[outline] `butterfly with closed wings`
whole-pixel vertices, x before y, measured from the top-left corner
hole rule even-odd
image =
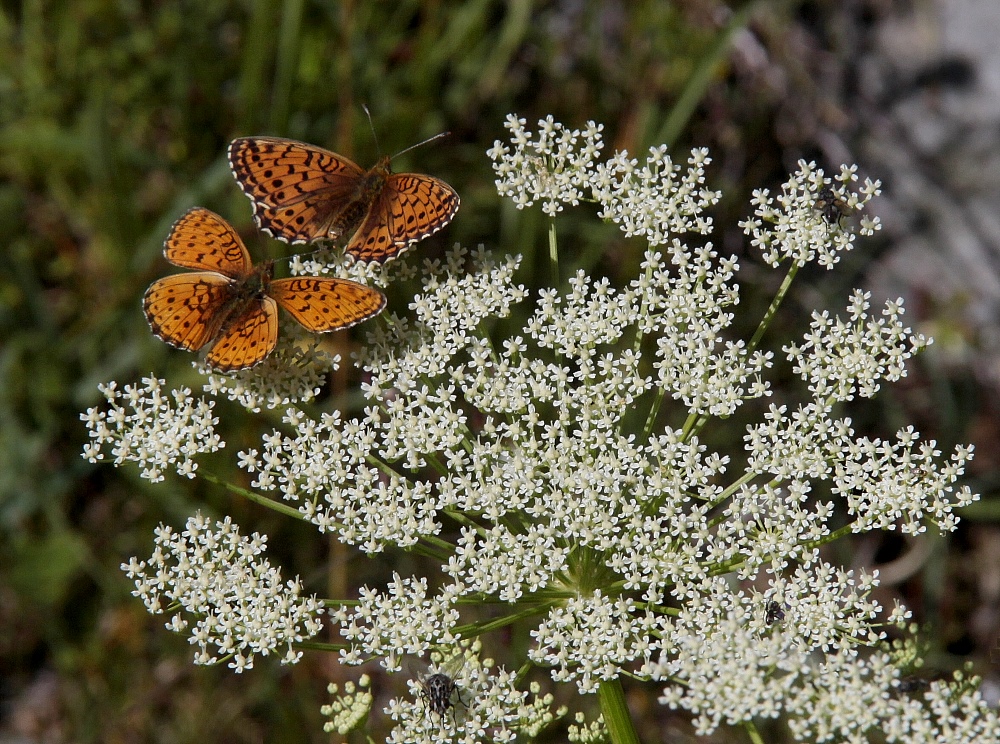
[[[382,157],[370,170],[365,170],[346,157],[322,148],[293,140],[269,137],[244,137],[232,141],[229,150],[229,161],[235,178],[252,203],[258,228],[277,239],[294,244],[351,237],[345,248],[346,253],[359,261],[382,263],[395,257],[415,243],[437,232],[450,222],[459,208],[459,196],[449,185],[434,177],[412,173],[392,173],[388,157]]]
[[[278,304],[310,332],[326,332],[348,328],[380,313],[386,304],[385,296],[377,290],[355,282],[339,278],[306,276],[272,279],[273,261],[254,266],[245,245],[231,225],[212,211],[195,206],[175,222],[165,242],[164,255],[171,264],[198,271],[167,276],[154,282],[144,295],[143,310],[154,334],[173,346],[193,351],[209,348],[205,362],[217,371],[226,372],[252,367],[265,359],[276,346],[278,331]]]

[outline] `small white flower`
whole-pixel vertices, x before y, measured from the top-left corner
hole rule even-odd
[[[214,429],[218,421],[214,414],[212,401],[192,397],[189,388],[181,388],[164,393],[165,381],[147,376],[140,385],[126,385],[123,391],[119,391],[115,382],[98,386],[108,405],[108,410],[92,408],[80,416],[86,422],[91,440],[84,448],[83,456],[92,462],[105,459],[108,448],[116,466],[131,460],[139,464],[141,476],[155,482],[164,480],[164,470],[170,468],[189,478],[194,478],[197,464],[193,459],[197,454],[216,451],[226,446]]]
[[[179,534],[163,524],[156,530],[155,551],[146,562],[133,558],[121,568],[137,585],[133,595],[141,599],[152,614],[180,610],[191,619],[175,613],[165,627],[178,633],[190,630],[190,642],[197,647],[195,664],[211,664],[228,659],[230,667],[238,672],[252,668],[256,655],[269,655],[285,648],[282,663],[296,663],[302,655],[292,646],[317,634],[321,628],[322,603],[314,597],[302,597],[298,580],[282,582],[280,572],[263,557],[266,539],[255,533],[251,538],[242,537],[229,518],[215,523],[199,514],[188,519],[185,530]]]

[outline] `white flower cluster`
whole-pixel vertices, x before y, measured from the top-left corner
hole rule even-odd
[[[661,619],[649,609],[640,609],[633,600],[625,598],[614,600],[604,597],[598,589],[591,597],[578,597],[568,600],[564,607],[555,608],[531,634],[537,643],[528,653],[530,659],[540,665],[554,667],[552,677],[557,682],[575,681],[583,694],[595,692],[600,682],[617,678],[622,669],[631,668],[637,660],[647,666],[654,644],[653,637],[661,628]]]
[[[314,597],[302,597],[299,580],[282,582],[280,572],[263,557],[267,539],[255,533],[251,538],[244,538],[229,518],[212,524],[210,519],[198,514],[188,519],[184,532],[178,533],[163,524],[155,532],[155,549],[148,560],[141,561],[134,557],[121,568],[137,585],[132,595],[140,598],[152,614],[179,609],[165,626],[170,630],[190,633],[189,642],[199,648],[194,659],[196,664],[213,664],[229,658],[229,666],[238,672],[252,668],[257,653],[265,656],[284,648],[283,663],[296,663],[302,655],[293,646],[315,635],[322,629],[323,603]]]
[[[769,571],[771,584],[767,597],[737,589],[720,576],[687,588],[690,598],[676,615],[663,620],[662,656],[645,670],[655,679],[669,681],[660,701],[673,708],[683,708],[696,713],[695,724],[698,734],[708,734],[723,723],[734,724],[757,717],[775,717],[787,711],[787,699],[796,698],[822,678],[823,665],[815,663],[816,652],[849,649],[860,667],[866,663],[856,652],[857,645],[876,642],[881,635],[869,626],[882,608],[869,597],[875,584],[871,576],[839,570],[819,560],[817,551],[809,552],[791,578],[780,577],[778,569]],[[775,600],[782,609],[781,621],[768,622],[766,605]]]
[[[486,318],[504,316],[525,294],[523,288],[511,283],[518,259],[497,262],[482,249],[470,255],[458,247],[448,255],[444,264],[427,262],[425,290],[410,303],[417,317],[412,324],[397,316],[369,332],[369,345],[360,358],[370,379],[362,387],[371,404],[365,419],[344,422],[336,412],[316,421],[294,408],[288,411],[284,421],[293,432],[287,435],[277,431],[264,438],[262,451],[252,450],[241,453],[241,465],[257,475],[253,485],[264,490],[281,489],[283,498],[299,502],[302,513],[324,531],[336,531],[342,539],[372,553],[390,544],[406,547],[440,530],[439,512],[455,503],[460,495],[454,488],[410,477],[405,472],[426,467],[432,454],[435,463],[460,464],[466,461],[467,428],[465,413],[455,400],[459,390],[448,366],[451,359],[482,339],[474,334]],[[385,462],[400,462],[399,470],[390,469]]]
[[[395,573],[386,593],[363,586],[359,592],[358,606],[352,608],[344,606],[330,612],[331,617],[339,623],[342,637],[352,645],[341,653],[342,662],[349,664],[361,664],[373,657],[382,657],[381,664],[388,672],[399,671],[401,654],[421,656],[434,645],[453,643],[456,639],[449,630],[458,623],[459,612],[451,606],[451,598],[447,595],[427,598],[427,579],[403,578]]]
[[[930,522],[950,532],[958,525],[955,510],[973,503],[979,497],[966,486],[956,486],[973,454],[972,446],[957,446],[946,463],[933,441],[921,442],[911,426],[899,431],[895,442],[855,436],[849,419],[831,420],[831,408],[812,403],[785,417],[785,407],[771,407],[763,424],[749,426],[745,437],[750,471],[787,479],[789,497],[797,493],[803,502],[810,489],[805,479],[831,480],[833,492],[843,497],[854,520],[851,527],[855,532],[897,528],[908,534],[922,534]],[[833,508],[832,504],[813,504],[813,515],[805,515],[794,504],[788,513],[771,491],[762,502],[774,535],[786,548],[800,540],[810,541],[827,534],[825,523]],[[759,498],[756,492],[744,486],[740,498],[733,501],[734,516],[759,511],[748,503]],[[748,547],[753,555],[769,551],[761,541]]]
[[[688,247],[675,234],[709,230],[704,210],[719,198],[704,187],[705,153],[696,150],[683,173],[660,149],[641,168],[621,153],[599,167],[600,126],[572,132],[548,118],[536,140],[511,116],[512,144],[493,147],[500,190],[522,207],[538,200],[550,215],[590,193],[625,232],[650,242],[637,276],[620,288],[578,272],[564,291],[543,290],[523,325],[499,324],[528,293],[513,280],[520,259],[455,248],[442,262],[425,261],[409,319],[393,316],[369,328],[367,346],[357,354],[367,407],[357,417],[287,408],[281,426],[239,457],[257,489],[279,493],[319,528],[368,553],[414,547],[441,562],[437,580],[395,575],[385,591],[364,587],[358,600],[333,614],[349,647],[341,656],[349,664],[378,657],[387,669],[398,669],[401,654],[421,655],[481,627],[458,613],[484,606],[538,622],[531,659],[588,693],[625,674],[664,685],[662,703],[691,712],[699,733],[761,717],[786,717],[799,738],[860,740],[871,729],[914,744],[918,730],[951,742],[948,731],[997,732],[997,716],[971,696],[946,709],[947,685],[925,693],[924,706],[898,694],[899,660],[883,656],[885,623],[903,624],[907,611],[897,607],[887,614],[872,597],[878,576],[843,570],[820,559],[820,547],[848,530],[955,528],[955,510],[978,497],[958,484],[973,451],[959,446],[948,459],[908,428],[889,441],[860,437],[834,407],[901,377],[908,358],[929,342],[901,324],[902,305],[889,301],[879,318],[869,317],[869,295],[855,292],[846,322],[818,313],[804,341],[784,348],[804,387],[801,405],[774,405],[745,430],[745,469],[731,475],[729,450],[714,451],[712,421],[733,415],[745,401],[768,396],[772,356],[733,338],[733,313],[740,300],[734,257],[720,257],[711,244]],[[478,645],[461,670],[411,686],[411,700],[393,700],[387,711],[398,724],[390,741],[508,741],[553,719],[545,698],[529,703],[512,675],[478,660]],[[879,188],[845,167],[833,182],[812,165],[803,163],[776,200],[759,191],[746,229],[769,262],[833,264],[853,244],[857,219],[864,235],[879,224],[858,214]],[[154,572],[134,563],[144,596],[155,597],[175,581],[159,549]],[[225,611],[202,607],[205,617],[241,629],[252,621],[229,601]],[[851,522],[834,533],[835,498],[846,504]],[[184,557],[182,575],[201,576],[205,568]],[[227,637],[217,643],[224,654],[243,648]],[[211,570],[233,580],[220,561]],[[581,742],[599,732],[578,728]]]
[[[641,309],[635,321],[642,332],[656,335],[658,376],[661,387],[675,399],[682,401],[690,413],[699,415],[730,416],[745,401],[770,394],[768,383],[760,378],[763,371],[771,366],[772,353],[748,350],[743,341],[726,339],[725,334],[733,319],[731,310],[739,301],[738,287],[731,281],[738,267],[734,257],[720,259],[710,244],[692,250],[676,239],[663,249],[670,261],[660,254],[648,252],[642,267],[646,274],[633,284],[641,293]]]
[[[567,741],[573,744],[605,744],[608,740],[608,735],[602,715],[588,724],[584,713],[578,712],[574,719],[576,723],[568,725]]]
[[[803,685],[788,696],[785,705],[790,730],[796,738],[818,741],[846,740],[864,742],[873,736],[892,744],[997,744],[1000,740],[1000,719],[995,708],[957,674],[953,681],[932,681],[922,693],[910,696],[901,693],[899,670],[888,653],[875,653],[866,658],[860,658],[848,648],[842,648],[819,663],[810,664],[803,676]]]
[[[436,663],[422,679],[409,680],[410,698],[393,698],[384,711],[398,723],[386,741],[390,744],[442,744],[446,742],[459,742],[463,744],[478,744],[482,742],[512,742],[525,732],[540,729],[539,720],[553,720],[564,711],[551,712],[551,696],[538,697],[538,688],[533,688],[535,700],[529,701],[527,692],[517,690],[514,674],[502,668],[495,668],[492,659],[480,659],[481,643],[477,640],[460,644],[461,655]],[[442,711],[430,710],[426,681],[434,674],[443,674],[454,688]]]
[[[194,478],[197,465],[193,458],[197,454],[216,451],[226,446],[214,429],[218,421],[213,412],[213,402],[191,397],[191,392],[187,387],[164,392],[165,381],[151,377],[142,378],[142,385],[126,385],[123,391],[119,391],[116,382],[98,385],[110,409],[89,408],[80,418],[86,423],[91,441],[85,445],[82,456],[93,463],[105,459],[105,448],[109,447],[116,466],[128,461],[139,463],[141,477],[157,482],[164,480],[164,470],[170,468],[189,478]]]
[[[799,169],[782,187],[782,194],[773,200],[768,189],[755,190],[753,200],[756,209],[753,217],[741,223],[745,233],[752,238],[751,243],[760,250],[765,261],[776,268],[784,258],[799,266],[814,261],[830,270],[839,261],[841,253],[853,249],[856,233],[841,226],[841,220],[861,210],[872,198],[880,193],[880,183],[866,178],[859,191],[850,188],[859,181],[855,166],[842,166],[840,174],[832,182],[815,164],[799,160]],[[881,228],[878,217],[863,216],[860,222],[859,234],[868,236]]]
[[[505,127],[510,130],[513,151],[498,139],[488,153],[497,176],[496,184],[500,195],[512,198],[519,210],[530,206],[537,200],[542,202],[543,212],[553,216],[563,209],[563,204],[577,205],[590,181],[596,159],[604,145],[602,138],[603,125],[588,122],[584,131],[567,129],[550,116],[540,121],[536,141],[524,127],[526,121],[512,114],[507,117]],[[577,145],[582,138],[582,147]]]
[[[705,167],[711,162],[707,149],[693,149],[687,162],[688,170],[682,175],[680,165],[673,162],[665,146],[651,147],[644,166],[639,169],[637,161],[624,152],[616,153],[610,161],[597,167],[593,182],[593,195],[602,208],[598,215],[618,223],[627,237],[641,236],[653,247],[668,243],[669,236],[687,232],[707,234],[712,230],[712,219],[704,214],[705,210],[718,202],[722,192],[705,189]]]
[[[711,161],[706,149],[694,149],[690,155],[686,172],[670,158],[667,146],[651,147],[644,166],[625,152],[617,152],[606,164],[595,161],[604,146],[602,138],[603,125],[588,122],[584,130],[570,130],[549,116],[539,121],[537,134],[525,129],[526,120],[508,114],[505,126],[510,130],[512,147],[498,140],[487,154],[492,159],[499,193],[512,199],[520,210],[540,201],[544,212],[552,216],[563,210],[564,205],[575,206],[588,195],[601,206],[600,217],[619,223],[626,236],[643,236],[652,247],[666,243],[671,235],[687,232],[706,234],[711,230],[712,221],[703,211],[718,202],[721,193],[704,188],[705,168]]]
[[[966,486],[956,489],[955,485],[965,472],[965,464],[972,459],[973,447],[958,445],[947,464],[939,465],[940,452],[934,441],[920,442],[912,426],[897,432],[897,442],[890,442],[862,437],[838,466],[833,491],[845,498],[849,509],[859,517],[851,526],[857,532],[878,529],[893,529],[897,524],[903,533],[918,534],[926,531],[928,521],[946,530],[954,530],[959,520],[953,510],[973,503],[979,497]]]
[[[868,313],[870,293],[855,289],[848,308],[849,320],[831,319],[827,311],[814,312],[810,329],[801,345],[789,344],[783,349],[794,364],[793,371],[809,384],[809,389],[818,400],[851,401],[857,395],[870,398],[878,392],[882,380],[893,382],[906,375],[905,362],[930,342],[924,337],[903,326],[900,320],[904,312],[901,299],[886,302],[881,319],[871,318]]]
[[[443,265],[428,265],[410,322],[398,317],[369,334],[369,346],[360,356],[369,404],[362,417],[345,421],[335,412],[316,420],[295,409],[285,415],[287,430],[266,436],[261,450],[241,454],[258,487],[279,490],[318,525],[371,552],[421,541],[439,551],[441,525],[454,518],[463,529],[441,567],[449,582],[428,597],[424,580],[395,578],[387,594],[366,589],[359,607],[336,616],[353,645],[348,660],[421,651],[447,637],[459,600],[485,597],[502,604],[558,596],[538,626],[532,658],[588,692],[626,672],[686,684],[664,692],[665,700],[700,714],[702,730],[760,715],[777,715],[816,653],[879,643],[878,605],[868,598],[876,578],[844,572],[819,561],[815,547],[830,537],[834,503],[813,498],[813,482],[828,480],[853,512],[853,529],[954,527],[954,509],[975,497],[957,486],[969,450],[942,465],[932,443],[916,450],[907,435],[895,446],[856,437],[848,421],[831,418],[838,398],[873,393],[881,382],[902,376],[904,361],[926,342],[901,324],[899,303],[889,303],[880,321],[867,317],[867,295],[855,295],[850,323],[828,322],[813,329],[802,346],[786,349],[815,399],[789,416],[785,407],[771,407],[762,424],[747,429],[747,474],[725,485],[729,457],[712,451],[689,430],[664,427],[643,434],[643,421],[663,397],[680,402],[687,416],[730,416],[743,402],[771,393],[764,378],[773,357],[727,338],[739,299],[734,258],[720,258],[710,244],[692,249],[673,237],[646,255],[638,277],[621,290],[578,272],[565,292],[543,291],[528,322],[494,345],[485,321],[506,315],[525,294],[513,281],[516,258],[500,263],[484,252],[451,254]],[[786,228],[791,242],[818,239],[792,235],[824,223],[824,245],[842,228],[814,205]],[[698,181],[680,177],[672,189],[688,188],[689,227],[704,226],[700,212],[712,198],[691,196]],[[617,582],[618,590],[578,592],[583,564]],[[746,582],[768,581],[772,588],[765,603],[716,577],[727,572]],[[653,200],[647,199],[623,230],[655,223]],[[773,601],[786,618],[770,631],[762,607]],[[675,618],[656,610],[668,597],[682,607]]]

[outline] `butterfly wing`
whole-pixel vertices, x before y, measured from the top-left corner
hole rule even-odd
[[[269,294],[303,326],[313,332],[325,332],[347,328],[379,314],[385,306],[386,298],[380,291],[352,281],[327,277],[294,277],[271,281]]]
[[[263,137],[248,137],[235,139],[229,147],[229,161],[235,178],[252,203],[256,223],[261,230],[277,239],[295,244],[321,239],[335,239],[340,236],[331,230],[335,214],[354,198],[355,185],[364,174],[361,168],[348,158],[318,147],[287,139]]]
[[[153,333],[168,344],[187,350],[199,350],[211,341],[218,332],[222,319],[221,310],[230,296],[232,281],[226,277],[216,273],[198,272],[168,276],[154,282],[146,292],[143,302],[144,311]]]
[[[274,349],[277,341],[278,329],[277,305],[271,298],[265,297],[253,305],[229,326],[225,332],[212,347],[205,361],[216,370],[226,372],[251,367],[263,361]]]
[[[173,225],[165,242],[164,255],[174,265],[206,271],[213,271],[234,279],[241,278],[250,272],[253,263],[240,237],[228,222],[210,210],[196,206],[184,214]]]
[[[382,263],[393,258],[413,244],[435,233],[447,225],[458,211],[460,200],[458,194],[447,184],[439,179],[422,174],[401,173],[389,175],[380,196],[374,202],[361,226],[346,247],[346,252],[361,261]]]

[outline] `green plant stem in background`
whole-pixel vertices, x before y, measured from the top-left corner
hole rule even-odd
[[[289,105],[299,60],[299,51],[302,41],[302,23],[306,0],[286,0],[282,5],[282,11],[278,37],[274,83],[272,87],[272,96],[268,124],[270,133],[284,134],[288,126]]]
[[[754,723],[751,721],[747,721],[743,723],[743,727],[747,734],[753,744],[764,744],[764,740]]]
[[[700,56],[687,83],[675,102],[659,132],[653,137],[653,142],[673,145],[679,135],[687,126],[697,106],[704,98],[705,92],[712,83],[718,69],[724,62],[730,50],[730,44],[735,33],[744,28],[755,11],[772,0],[753,0],[734,12],[724,28],[719,32],[711,47]]]

